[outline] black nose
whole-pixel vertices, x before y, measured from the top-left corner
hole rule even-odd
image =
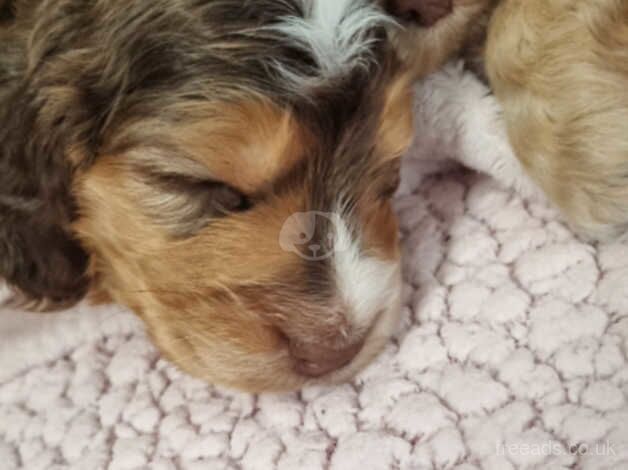
[[[452,12],[453,8],[452,0],[389,0],[387,3],[389,12],[394,16],[404,21],[416,23],[424,27],[430,27],[437,23],[438,21]]]
[[[290,353],[294,359],[294,366],[295,370],[298,374],[313,378],[320,377],[336,370],[350,363],[362,348],[362,342],[339,348],[334,348],[318,344],[308,344],[290,341]]]

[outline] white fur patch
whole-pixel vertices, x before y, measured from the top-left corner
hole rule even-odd
[[[357,241],[353,240],[346,224],[340,223],[335,225],[335,243],[344,249],[334,251],[334,265],[336,276],[336,284],[341,297],[347,305],[352,325],[358,328],[369,328],[377,315],[383,314],[393,307],[397,308],[401,285],[399,263],[380,259],[362,253]]]
[[[423,149],[430,149],[424,144],[427,138],[435,138],[449,148],[442,154],[448,158],[452,155],[464,165],[472,169],[492,176],[501,183],[514,189],[526,197],[542,198],[540,190],[527,174],[509,143],[500,105],[491,91],[471,73],[465,70],[463,61],[455,61],[448,64],[440,71],[417,83],[415,90],[415,139],[409,153],[419,155]],[[428,159],[435,159],[432,149],[424,155]],[[467,113],[468,109],[473,109],[475,113]]]
[[[375,40],[370,33],[374,27],[390,23],[391,19],[371,2],[364,0],[302,0],[304,17],[286,17],[275,29],[289,36],[312,54],[320,70],[322,79],[339,75],[354,67],[367,66],[371,58],[370,49]],[[282,69],[283,73],[293,78],[297,78],[288,71]]]

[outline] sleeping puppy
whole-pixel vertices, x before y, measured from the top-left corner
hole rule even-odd
[[[397,185],[399,158],[412,138],[410,79],[391,49],[386,32],[391,20],[375,2],[364,0],[91,0],[15,0],[1,4],[0,37],[0,273],[31,306],[40,309],[70,305],[86,295],[127,305],[145,321],[149,332],[164,354],[188,372],[207,380],[252,391],[296,388],[312,380],[337,381],[351,377],[378,353],[396,327],[400,297],[397,228],[389,200]]]
[[[496,97],[503,106],[505,121],[514,150],[529,175],[558,207],[577,232],[590,239],[610,239],[625,233],[628,228],[628,0],[502,0],[493,14],[488,32],[485,56],[487,74]]]
[[[624,0],[460,0],[454,1],[453,13],[427,28],[419,24],[406,29],[396,41],[405,60],[416,65],[418,77],[457,53],[474,53],[473,64],[481,66],[501,107],[509,138],[519,162],[508,161],[509,155],[503,155],[504,161],[490,162],[484,161],[464,162],[481,171],[487,171],[507,183],[519,187],[530,187],[529,178],[553,201],[573,228],[586,238],[607,240],[626,233],[628,225],[628,2]],[[410,0],[418,10],[428,0]],[[429,53],[436,47],[444,53],[437,57]]]

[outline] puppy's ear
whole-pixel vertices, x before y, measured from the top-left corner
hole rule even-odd
[[[8,225],[5,216],[0,216],[0,276],[4,277],[17,291],[17,296],[13,300],[23,306],[38,310],[49,310],[71,305],[79,300],[85,295],[88,285],[88,280],[86,275],[87,255],[78,243],[59,226],[22,219],[13,219]]]
[[[13,9],[12,0],[0,0],[0,24],[4,21],[9,21],[14,18],[14,14]]]
[[[19,303],[41,310],[71,305],[84,296],[88,285],[86,274],[88,255],[71,235],[70,226],[76,213],[70,188],[73,171],[67,157],[67,141],[62,124],[42,126],[39,122],[47,116],[41,106],[36,106],[27,94],[16,93],[4,102],[0,111],[0,276],[16,289]]]

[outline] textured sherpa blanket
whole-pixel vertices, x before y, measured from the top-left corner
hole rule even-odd
[[[8,311],[0,311],[0,468],[51,469],[240,469],[281,470],[486,469],[628,469],[628,245],[591,246],[578,240],[544,201],[523,199],[490,178],[444,163],[446,156],[483,162],[510,151],[499,123],[498,109],[484,87],[454,64],[417,87],[417,142],[404,164],[402,188],[397,199],[404,245],[405,307],[400,331],[376,362],[351,383],[334,387],[317,387],[290,394],[254,396],[222,390],[190,378],[160,358],[135,317],[119,307],[93,308],[83,305],[60,315],[40,316]]]

